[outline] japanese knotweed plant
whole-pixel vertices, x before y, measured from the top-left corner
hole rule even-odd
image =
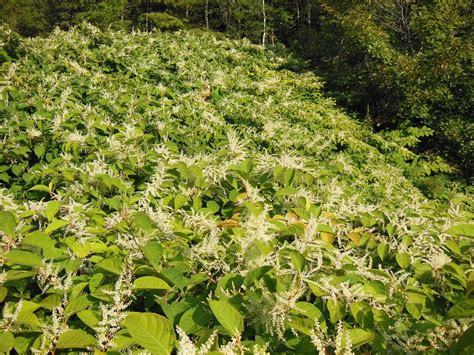
[[[294,353],[441,352],[472,353],[474,302],[473,241],[474,233],[472,196],[457,194],[450,202],[426,199],[404,175],[403,167],[390,157],[414,154],[359,125],[321,94],[321,82],[312,73],[288,71],[295,59],[243,41],[223,40],[209,33],[187,32],[170,33],[102,32],[89,25],[66,32],[56,31],[49,38],[24,39],[19,60],[1,65],[0,110],[0,307],[0,352],[66,353],[74,351],[140,351],[187,354]]]

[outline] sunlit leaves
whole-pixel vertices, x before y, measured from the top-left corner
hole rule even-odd
[[[0,126],[0,153],[7,163],[0,165],[0,222],[1,250],[0,297],[6,326],[16,311],[18,316],[10,326],[16,351],[39,347],[57,314],[61,317],[61,331],[43,343],[52,351],[77,351],[174,353],[187,339],[174,339],[178,325],[194,345],[208,341],[213,351],[238,340],[249,350],[267,343],[267,352],[314,353],[313,336],[317,334],[327,344],[352,342],[352,348],[366,352],[389,351],[392,344],[381,344],[388,339],[419,339],[424,345],[432,340],[426,330],[468,320],[473,289],[470,268],[469,208],[463,196],[448,209],[439,201],[428,201],[401,173],[385,162],[385,154],[399,149],[364,128],[324,100],[308,93],[320,92],[320,84],[313,75],[280,69],[288,59],[267,51],[263,53],[247,43],[188,33],[99,33],[86,25],[67,33],[58,32],[48,39],[30,39],[26,45],[34,53],[15,68],[15,75],[8,79],[6,124]],[[207,84],[217,100],[203,100],[201,91]],[[6,349],[12,344],[9,332],[0,333]],[[455,338],[455,330],[443,329],[449,336]],[[34,135],[33,147],[27,134]]]
[[[174,344],[175,337],[172,325],[167,319],[159,315],[152,313],[132,313],[122,322],[134,340],[139,344],[154,354],[170,354]]]

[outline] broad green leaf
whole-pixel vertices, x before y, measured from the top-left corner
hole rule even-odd
[[[255,281],[259,280],[264,275],[269,272],[273,268],[270,266],[262,266],[251,270],[246,276],[244,280],[244,286],[249,287],[253,285]]]
[[[48,220],[50,223],[59,211],[60,209],[60,203],[57,201],[53,200],[48,203],[47,207],[44,212],[44,214]]]
[[[474,325],[471,325],[452,346],[451,348],[452,352],[450,353],[455,354],[460,354],[464,355],[472,354],[474,350]]]
[[[295,188],[291,186],[287,186],[277,191],[274,196],[277,197],[286,196],[295,194],[298,190]]]
[[[353,349],[355,349],[365,344],[369,343],[375,339],[375,333],[371,330],[367,330],[356,328],[352,328],[354,329],[348,329],[349,335],[351,339]]]
[[[197,306],[186,311],[181,317],[179,323],[179,327],[184,330],[188,334],[195,334],[208,325],[211,320],[212,320],[212,316],[210,312],[206,312],[204,308],[200,306]]]
[[[335,300],[331,298],[327,302],[327,307],[329,312],[330,318],[331,323],[335,324],[344,317],[345,313],[345,304],[337,300]]]
[[[285,186],[288,186],[292,184],[294,179],[295,174],[295,170],[291,168],[287,168],[284,174],[283,182]]]
[[[408,312],[416,319],[420,319],[422,312],[423,308],[423,304],[418,303],[408,302],[405,307]]]
[[[36,185],[29,189],[31,191],[39,191],[49,193],[51,192],[49,187],[45,185],[39,184],[41,185]]]
[[[145,276],[139,278],[135,280],[133,285],[133,289],[138,290],[151,289],[170,290],[171,288],[165,281],[159,278],[150,276]]]
[[[76,348],[82,349],[94,346],[96,343],[95,337],[89,334],[82,330],[78,329],[71,329],[66,331],[59,336],[58,341],[56,345],[56,349],[67,349],[71,348],[78,349]]]
[[[324,317],[321,311],[314,305],[310,303],[306,302],[296,302],[295,305],[295,310],[297,310],[300,314],[304,315],[313,321],[313,322],[317,320],[324,319]]]
[[[15,217],[11,212],[5,211],[0,211],[0,231],[2,231],[7,235],[11,237],[15,236],[15,229],[17,225]]]
[[[0,352],[4,352],[7,353],[13,348],[14,344],[14,338],[13,334],[9,331],[4,332],[0,331]]]
[[[368,215],[363,215],[360,217],[362,225],[367,228],[369,228],[373,226],[377,223],[377,220],[374,218]]]
[[[237,336],[244,331],[244,325],[243,318],[239,311],[226,301],[222,300],[209,300],[209,304],[214,315],[220,323],[229,334],[233,336]]]
[[[22,308],[17,317],[15,321],[15,323],[20,324],[25,324],[30,326],[39,327],[41,326],[41,323],[37,316],[31,311],[27,310],[22,307]]]
[[[42,145],[36,145],[34,148],[34,152],[37,157],[40,158],[43,156],[46,150],[46,148]]]
[[[163,254],[163,248],[159,242],[153,241],[148,241],[147,243],[142,249],[143,254],[153,267],[158,268]]]
[[[54,249],[55,247],[55,243],[49,236],[49,235],[43,232],[39,231],[34,231],[26,236],[22,241],[22,244],[29,245],[37,247],[44,249]]]
[[[47,234],[49,234],[69,224],[69,222],[64,220],[58,219],[53,219],[52,221],[45,230],[44,232]]]
[[[67,319],[68,318],[77,313],[84,310],[92,303],[90,299],[89,299],[87,295],[81,295],[68,303],[64,311],[64,315]]]
[[[181,194],[177,194],[174,199],[174,207],[177,211],[179,209],[187,203],[188,199],[187,197]]]
[[[304,335],[311,336],[314,328],[314,321],[310,320],[310,319],[294,315],[290,315],[286,317],[285,322],[286,327],[289,328],[294,329],[304,334]]]
[[[319,232],[329,233],[332,234],[336,234],[333,229],[329,226],[325,224],[319,224],[316,229]]]
[[[474,316],[474,299],[468,299],[455,304],[455,305],[450,308],[447,314],[448,317],[452,319],[457,319],[466,318]]]
[[[91,328],[92,329],[96,328],[98,325],[100,321],[96,316],[93,311],[87,309],[77,313],[78,318],[85,324]]]
[[[381,260],[382,262],[386,258],[389,252],[389,245],[386,243],[382,243],[377,246],[377,253]]]
[[[293,265],[296,270],[302,272],[306,264],[306,260],[304,256],[300,253],[296,251],[290,251],[289,254]]]
[[[30,251],[15,249],[9,252],[6,256],[6,260],[9,262],[20,265],[31,266],[43,266],[43,262],[41,258],[36,254]]]
[[[133,215],[133,217],[132,222],[134,227],[139,228],[148,233],[152,232],[153,231],[153,227],[152,222],[148,215],[143,212],[138,212]]]
[[[326,295],[326,291],[317,284],[319,283],[312,281],[308,281],[308,283],[307,283],[314,295],[318,297],[322,297]]]
[[[474,224],[463,224],[455,226],[454,226],[450,228],[446,231],[446,233],[457,236],[463,236],[467,237],[474,238]]]
[[[408,253],[396,253],[395,257],[398,264],[401,268],[405,269],[409,267],[411,262],[410,259],[410,257]]]
[[[292,224],[288,227],[284,229],[281,233],[282,236],[293,236],[304,235],[305,231],[305,229],[304,225],[297,223],[293,224]]]
[[[350,309],[353,316],[359,325],[363,328],[373,328],[374,318],[371,308],[365,303],[363,302],[357,302],[355,303],[350,304]]]
[[[467,280],[466,285],[466,295],[469,297],[474,291],[474,272],[470,272],[470,273]]]
[[[51,311],[52,310],[56,307],[60,306],[62,301],[62,296],[61,296],[58,294],[53,294],[47,297],[39,303],[41,307],[47,309]]]
[[[137,344],[136,342],[133,338],[129,336],[125,336],[120,334],[116,334],[112,339],[112,346],[109,350],[110,353],[115,352],[125,352],[122,350],[125,350]],[[141,354],[141,351],[137,353]]]
[[[7,281],[12,281],[24,279],[29,278],[37,274],[36,273],[35,271],[11,270],[8,270],[10,271],[7,271]]]
[[[109,272],[119,275],[122,273],[123,269],[123,264],[121,260],[117,257],[111,257],[103,260],[98,263],[97,266]]]
[[[125,319],[123,323],[133,339],[141,346],[154,354],[170,354],[173,348],[175,340],[175,336],[172,324],[167,319],[160,315],[153,313],[131,313]]]
[[[6,287],[2,286],[0,286],[0,303],[3,302],[3,301],[6,297],[8,293],[8,289]]]

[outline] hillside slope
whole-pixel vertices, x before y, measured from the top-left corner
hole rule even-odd
[[[0,290],[3,312],[4,348],[11,346],[21,353],[30,347],[42,351],[94,348],[104,351],[144,348],[160,354],[176,348],[184,355],[203,348],[230,353],[248,349],[253,352],[314,353],[315,349],[335,352],[461,350],[457,340],[472,320],[472,261],[473,211],[470,199],[461,195],[448,206],[426,199],[386,157],[409,152],[360,126],[322,96],[318,79],[311,74],[290,72],[291,59],[242,41],[234,41],[200,33],[103,33],[91,26],[55,33],[47,39],[31,39],[22,44],[25,55],[13,63],[4,63],[0,103],[3,118],[0,127],[0,232],[2,239]]]

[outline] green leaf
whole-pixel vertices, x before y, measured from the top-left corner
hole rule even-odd
[[[410,263],[410,258],[409,254],[405,253],[396,253],[395,257],[398,264],[401,268],[405,269],[409,267],[411,262]]]
[[[386,258],[389,252],[389,245],[386,243],[382,243],[377,246],[377,253],[381,260],[382,262]]]
[[[64,220],[58,219],[53,219],[53,220],[44,231],[47,234],[49,234],[56,230],[57,230],[69,224],[69,222]]]
[[[80,320],[85,324],[91,328],[93,329],[97,327],[100,321],[99,320],[96,316],[93,311],[89,310],[83,310],[79,312],[78,311],[77,315]]]
[[[34,231],[26,236],[22,241],[22,244],[29,245],[37,247],[44,249],[54,249],[55,247],[55,243],[49,236],[49,235],[43,232],[39,231]]]
[[[209,304],[214,315],[227,332],[232,336],[236,336],[243,332],[244,328],[243,318],[241,314],[231,305],[227,301],[219,300],[209,300]]]
[[[14,337],[12,333],[8,331],[4,332],[0,332],[0,351],[3,352],[7,353],[13,348],[14,344]]]
[[[133,289],[138,290],[149,289],[153,289],[170,290],[171,288],[165,281],[159,278],[151,276],[146,276],[136,279],[133,285]]]
[[[365,344],[369,343],[375,339],[375,333],[371,330],[367,330],[356,328],[351,329],[347,330],[351,339],[353,349],[357,348]]]
[[[119,275],[122,273],[123,267],[122,262],[119,258],[115,257],[111,257],[103,260],[98,263],[97,266],[105,270],[114,274]]]
[[[304,256],[300,253],[297,251],[290,251],[289,254],[293,265],[296,270],[302,272],[306,264],[306,260]]]
[[[0,286],[0,303],[3,302],[3,301],[6,297],[8,293],[8,289],[6,287],[2,286]]]
[[[369,215],[363,215],[360,217],[362,225],[367,228],[369,228],[373,226],[377,223],[377,220],[371,216]]]
[[[153,227],[152,222],[148,215],[143,212],[138,212],[134,214],[132,222],[135,228],[139,228],[148,233],[152,232],[153,231]]]
[[[34,148],[34,152],[37,157],[40,158],[43,156],[46,150],[46,148],[44,146],[40,145],[36,145]]]
[[[467,354],[472,354],[474,349],[474,325],[471,325],[461,336],[456,343],[453,344],[451,348],[453,354]]]
[[[277,191],[274,196],[277,197],[286,196],[294,194],[298,191],[297,189],[291,186],[287,186]]]
[[[62,301],[62,297],[58,294],[53,294],[47,297],[39,303],[41,307],[47,309],[51,311],[56,307],[60,306]]]
[[[40,327],[41,323],[38,318],[33,312],[34,308],[33,310],[29,310],[28,307],[25,307],[25,301],[24,304],[15,321],[15,323],[20,324],[24,324],[32,326]]]
[[[15,249],[9,252],[6,257],[6,260],[9,262],[20,265],[33,266],[43,266],[43,263],[41,258],[36,254],[32,252],[23,250]]]
[[[2,231],[7,235],[11,237],[15,236],[15,229],[17,225],[15,217],[11,212],[5,211],[0,211],[0,231]]]
[[[335,324],[336,323],[344,317],[345,311],[345,304],[339,301],[333,299],[329,299],[327,303],[327,307],[329,312],[330,318],[331,323]]]
[[[466,295],[469,297],[474,291],[474,272],[471,272],[468,277],[466,284]]]
[[[447,316],[452,319],[468,318],[469,317],[474,316],[474,299],[467,299],[456,304],[448,310]]]
[[[44,214],[48,220],[50,222],[51,222],[60,209],[60,204],[58,201],[54,201],[54,200],[49,202],[44,212]]]
[[[64,315],[67,319],[68,318],[77,313],[84,310],[92,303],[89,299],[87,295],[81,295],[68,303],[64,311]]]
[[[208,312],[206,312],[204,308],[200,306],[197,306],[186,311],[181,317],[179,323],[179,327],[184,330],[188,334],[195,334],[208,325],[212,319],[212,315]]]
[[[147,243],[142,249],[143,254],[153,267],[158,268],[163,254],[163,249],[160,243],[159,243],[155,241],[148,241]]]
[[[447,233],[456,236],[462,236],[467,237],[474,238],[474,224],[463,224],[455,226],[454,226],[450,228],[445,232]]]
[[[405,307],[408,312],[416,319],[419,320],[421,316],[423,308],[423,304],[418,303],[408,302]]]
[[[329,226],[325,224],[319,224],[316,229],[316,231],[321,232],[333,234],[336,234],[333,229]]]
[[[350,304],[350,309],[353,316],[359,325],[363,328],[371,328],[373,327],[374,319],[373,313],[371,309],[366,303],[362,302],[356,302],[358,303],[354,303]]]
[[[314,305],[310,303],[306,302],[296,302],[295,305],[295,310],[299,313],[307,317],[313,321],[314,322],[321,319],[324,320],[324,318],[322,312]]]
[[[94,346],[96,343],[95,337],[89,334],[82,330],[78,329],[70,329],[60,335],[58,341],[56,345],[56,349],[81,348],[86,348]]]
[[[174,199],[174,207],[177,211],[179,209],[187,203],[188,199],[187,197],[181,194],[177,194]]]
[[[153,313],[132,313],[127,316],[123,322],[124,325],[132,337],[138,344],[154,354],[170,354],[173,348],[175,340],[175,336],[172,325],[167,319],[160,315]]]
[[[285,186],[287,186],[291,185],[294,179],[295,174],[295,170],[291,168],[287,168],[284,174],[283,182]]]
[[[39,191],[43,192],[50,193],[50,188],[48,186],[44,185],[36,185],[29,189],[29,191]]]
[[[36,273],[35,271],[11,270],[8,270],[10,271],[7,271],[7,281],[14,281],[29,278],[37,274]]]

